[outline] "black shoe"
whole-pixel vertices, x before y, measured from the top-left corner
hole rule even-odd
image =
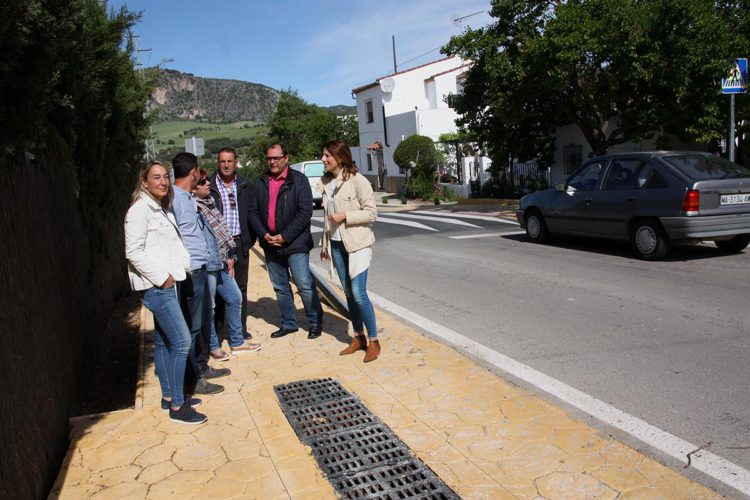
[[[194,394],[200,394],[211,395],[220,393],[224,391],[224,387],[221,385],[215,384],[208,382],[205,378],[201,378],[195,383]]]
[[[189,398],[185,401],[190,407],[194,408],[202,404],[202,400],[197,398]],[[162,398],[161,401],[161,407],[162,411],[166,411],[170,410],[171,406],[171,402],[166,400]]]
[[[309,328],[308,339],[316,339],[320,337],[321,336],[322,328],[321,326],[315,326]]]
[[[177,410],[169,409],[169,416],[171,421],[179,423],[194,425],[201,424],[207,421],[207,417],[203,414],[197,412],[189,404],[184,404]]]
[[[207,365],[201,374],[201,377],[205,379],[213,379],[223,377],[229,375],[232,371],[228,368],[213,368]]]
[[[281,328],[271,334],[271,338],[279,338],[291,333],[297,332],[298,328],[289,329],[287,328]]]
[[[249,334],[251,333],[245,331],[244,333],[243,331],[243,338],[244,340],[248,340],[253,338],[252,334]]]

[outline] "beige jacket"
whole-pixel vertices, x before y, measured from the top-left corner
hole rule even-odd
[[[346,220],[338,226],[343,244],[348,254],[370,246],[376,241],[370,225],[377,217],[377,210],[371,183],[360,173],[349,177],[346,181],[338,181],[334,195],[338,212],[345,212]],[[322,206],[324,210],[324,218],[327,218],[328,196],[324,187],[332,180],[325,175],[316,186],[316,190],[322,193]],[[327,223],[323,235],[322,248],[328,248],[330,236]]]
[[[127,212],[124,223],[125,235],[125,247],[130,282],[132,289],[137,291],[160,286],[171,276],[177,281],[185,280],[190,264],[190,256],[183,242],[172,213],[165,212],[154,198],[143,191]]]

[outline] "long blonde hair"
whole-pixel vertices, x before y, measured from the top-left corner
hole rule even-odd
[[[131,197],[131,205],[137,201],[141,193],[146,192],[143,187],[143,182],[146,182],[151,169],[155,166],[162,166],[169,174],[169,169],[159,161],[153,160],[143,164],[139,170],[136,184]],[[170,210],[174,196],[174,193],[171,181],[170,182],[168,188],[167,194],[160,199],[160,204],[164,210]]]

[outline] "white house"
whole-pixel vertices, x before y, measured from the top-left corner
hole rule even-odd
[[[470,65],[455,55],[409,69],[378,78],[374,82],[351,90],[357,102],[360,152],[355,159],[362,173],[370,179],[375,187],[395,193],[404,177],[393,160],[393,152],[402,140],[412,135],[418,134],[437,140],[441,134],[456,132],[455,120],[459,117],[448,105],[445,98],[450,94],[458,94],[461,90],[461,76]]]

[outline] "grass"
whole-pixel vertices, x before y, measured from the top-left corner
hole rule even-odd
[[[220,138],[239,139],[253,137],[266,131],[265,126],[261,123],[250,121],[242,121],[231,123],[215,123],[203,121],[183,120],[173,120],[153,124],[152,129],[156,152],[164,150],[172,146],[180,146],[184,144],[184,140],[193,136],[201,137],[205,140]],[[168,140],[174,140],[174,145],[168,144]],[[183,135],[187,130],[188,136]]]

